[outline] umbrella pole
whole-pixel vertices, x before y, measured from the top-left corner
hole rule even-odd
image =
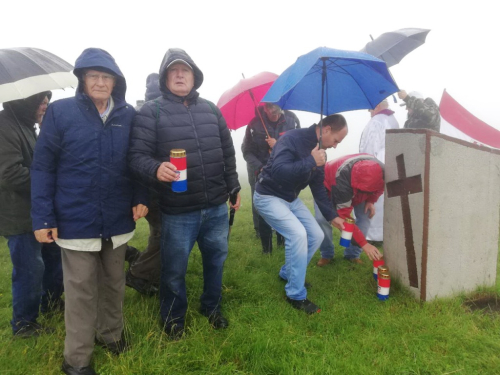
[[[258,106],[255,99],[251,89],[249,89],[249,94],[254,104],[255,108],[256,111],[260,119],[264,129],[268,138],[270,138],[267,128],[260,112],[258,109]],[[243,78],[245,79],[245,77],[243,73],[242,74]]]
[[[327,58],[322,58],[323,63],[322,70],[322,88],[321,105],[320,116],[319,137],[319,149],[323,148],[322,147],[322,121],[323,117],[324,99],[325,92],[326,72],[326,62]]]
[[[387,69],[392,79],[396,85],[397,86],[398,86],[393,76],[391,70],[390,72],[389,66]],[[397,104],[397,100],[395,95],[393,93],[392,96],[395,104],[396,102]]]
[[[263,126],[268,138],[270,138],[268,131],[262,116],[259,110],[258,111],[258,106],[256,102],[252,92],[250,88],[249,91],[249,93],[254,103],[256,111],[258,115],[259,116]]]

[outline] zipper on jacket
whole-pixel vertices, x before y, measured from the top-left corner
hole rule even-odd
[[[101,135],[98,142],[98,151],[100,164],[102,165],[102,156],[101,137],[106,137],[105,131],[110,127],[108,125],[112,119],[116,117],[118,110],[126,107],[125,103],[120,106],[114,106],[108,117],[103,124],[100,114],[95,105],[88,96],[84,96],[85,100],[90,101],[87,104],[87,110],[94,111],[99,121],[102,125],[99,131]],[[102,190],[100,187],[98,190],[100,204],[99,205],[100,210],[99,215],[101,224],[100,237],[103,238],[103,233],[105,238],[109,237],[109,230],[105,224],[104,216],[103,215],[104,209],[102,203],[103,202],[102,195]],[[99,177],[100,181],[99,186],[102,186],[102,175],[103,174],[99,173]],[[111,133],[111,129],[109,129],[109,137],[113,143],[113,138]],[[112,162],[113,160],[113,154],[111,154]]]
[[[197,145],[198,153],[200,158],[202,170],[202,174],[204,187],[204,192],[207,204],[209,203],[209,200],[207,192],[206,177],[204,160],[203,159],[200,145],[198,135],[196,129],[196,125],[193,118],[190,107],[192,106],[190,105],[186,106],[186,107],[191,120],[191,122],[195,135]]]

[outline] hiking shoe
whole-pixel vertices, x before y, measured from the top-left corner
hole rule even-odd
[[[224,329],[228,328],[229,324],[228,320],[219,312],[215,312],[217,313],[211,314],[208,318],[208,320],[211,326],[215,329]]]
[[[331,263],[332,261],[332,259],[322,258],[317,262],[316,266],[317,265],[318,267],[322,267],[326,265]]]
[[[174,324],[169,326],[165,325],[164,327],[164,331],[170,340],[176,341],[181,339],[183,336],[185,332],[184,326],[178,325],[179,324]]]
[[[321,309],[319,307],[307,299],[301,300],[294,300],[287,297],[286,299],[288,303],[289,303],[296,309],[301,310],[308,314],[320,313]]]
[[[130,265],[137,260],[141,253],[137,248],[131,246],[127,246],[127,247],[125,255],[125,261],[129,263],[129,265]]]
[[[144,279],[139,278],[132,275],[130,269],[126,272],[126,285],[134,289],[141,294],[148,296],[152,296],[158,293],[158,288],[148,281]]]
[[[114,341],[109,343],[105,343],[101,341],[96,338],[95,342],[97,345],[102,347],[117,356],[129,350],[131,346],[130,345],[123,336],[118,341]]]
[[[28,323],[12,334],[16,337],[23,338],[37,337],[41,335],[42,334],[49,334],[55,332],[55,329],[54,329],[50,327],[43,326],[37,323]]]
[[[67,375],[98,375],[93,369],[89,364],[89,366],[81,367],[74,367],[70,365],[65,361],[64,361],[61,368],[62,372]]]

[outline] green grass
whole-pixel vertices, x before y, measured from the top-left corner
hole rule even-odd
[[[254,238],[249,189],[243,191],[243,207],[236,213],[224,275],[223,308],[231,326],[225,331],[214,331],[198,312],[202,283],[201,255],[197,249],[193,250],[186,279],[188,288],[189,306],[187,317],[188,335],[180,341],[170,342],[161,332],[159,324],[159,303],[155,297],[144,297],[127,287],[125,303],[126,334],[134,348],[120,357],[112,356],[99,347],[95,348],[93,364],[99,374],[385,374],[500,374],[500,323],[497,315],[470,311],[462,305],[467,295],[426,303],[417,302],[407,290],[393,280],[389,301],[381,302],[375,297],[376,285],[372,277],[372,265],[363,254],[364,265],[355,265],[343,260],[339,249],[333,264],[320,268],[314,266],[320,255],[315,255],[308,269],[307,279],[313,286],[309,291],[308,297],[323,308],[320,314],[308,316],[291,308],[284,299],[284,283],[278,279],[277,273],[284,259],[283,248],[275,248],[272,256],[262,256],[260,241]],[[1,237],[0,245],[0,374],[58,374],[63,357],[64,323],[62,314],[40,318],[41,322],[57,328],[56,334],[33,339],[13,339],[9,323],[12,312],[10,286],[11,266],[6,241]],[[143,250],[147,237],[147,224],[141,219],[135,238],[130,244]],[[301,194],[308,207],[313,206],[309,191]],[[478,292],[499,295],[498,281],[496,287]]]

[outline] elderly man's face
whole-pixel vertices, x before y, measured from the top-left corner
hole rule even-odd
[[[190,67],[182,63],[175,63],[168,68],[167,71],[166,85],[169,90],[175,95],[183,97],[188,95],[194,86],[194,76],[193,72]]]
[[[278,120],[281,115],[281,109],[279,106],[272,104],[267,104],[264,106],[264,110],[267,116],[270,121],[274,122],[278,121]]]
[[[39,106],[36,113],[36,123],[40,124],[46,111],[49,101],[48,97],[46,95],[43,100]]]
[[[100,102],[107,101],[111,95],[116,82],[116,78],[112,75],[108,73],[100,71],[92,70],[88,70],[84,75],[83,79],[84,81],[84,93],[90,97],[93,102]]]

